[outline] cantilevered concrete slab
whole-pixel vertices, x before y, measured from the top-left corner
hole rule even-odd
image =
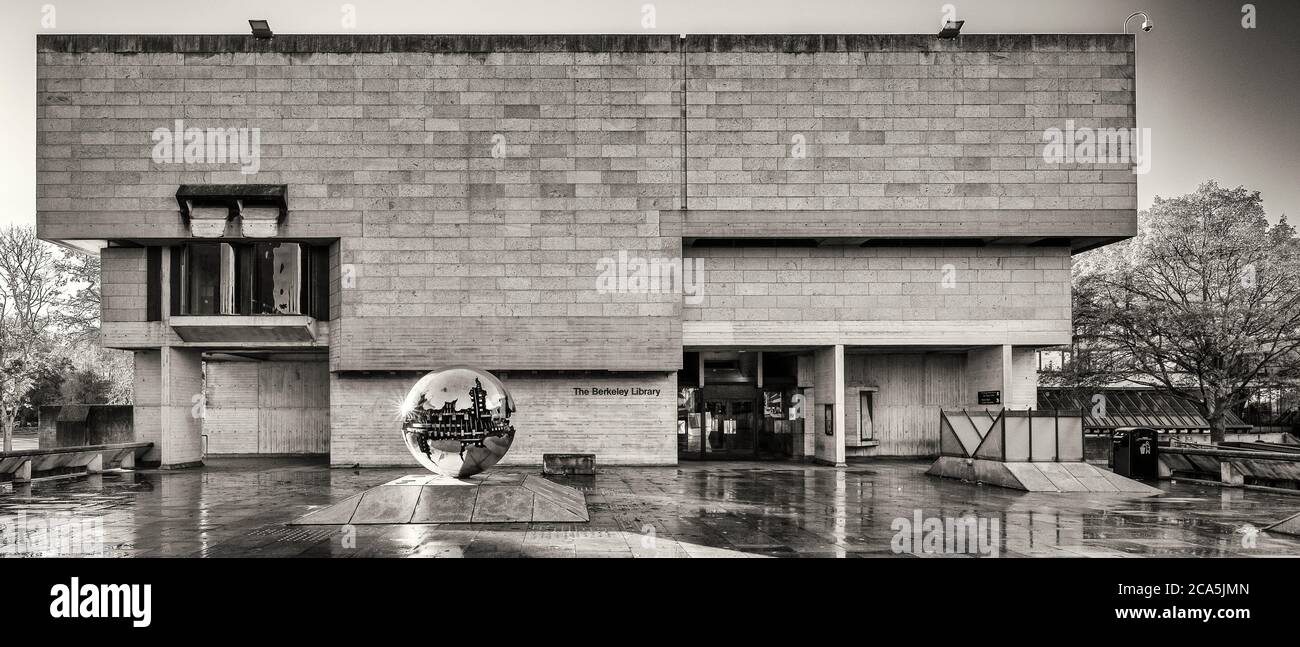
[[[303,516],[289,525],[333,525],[473,523],[586,522],[590,521],[584,494],[576,489],[538,476],[511,474],[491,474],[462,479],[431,475],[405,476]]]

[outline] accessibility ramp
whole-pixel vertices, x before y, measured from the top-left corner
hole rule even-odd
[[[940,456],[927,471],[928,475],[1031,492],[1064,493],[1103,493],[1151,496],[1163,493],[1159,489],[1083,462],[1082,420],[1076,412],[1064,414],[1056,411],[1003,409],[995,415],[988,410],[972,413],[965,410],[941,411],[940,428]]]

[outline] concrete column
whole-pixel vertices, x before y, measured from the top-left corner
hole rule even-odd
[[[163,406],[162,465],[163,469],[189,467],[201,464],[202,454],[201,442],[203,405],[203,379],[201,354],[197,350],[166,348],[162,350],[162,400]]]
[[[143,463],[159,463],[161,459],[162,434],[161,411],[161,350],[144,350],[134,352],[133,427],[136,442],[151,442],[154,446],[140,458]]]
[[[159,350],[137,351],[135,358],[136,365],[134,419],[136,440],[154,443],[154,447],[142,459],[147,462],[155,462],[165,469],[199,465],[201,460],[202,368],[200,351],[195,350],[165,347]]]
[[[968,392],[966,398],[968,404],[975,407],[979,401],[978,393],[989,391],[1000,391],[1003,405],[993,405],[989,407],[995,409],[1005,405],[1006,399],[1010,366],[1010,346],[989,346],[970,350],[967,354],[967,376]]]
[[[845,466],[845,373],[843,344],[819,349],[814,352],[815,380],[813,406],[811,411],[806,412],[806,416],[813,419],[815,458],[816,462],[838,466]]]
[[[32,479],[32,464],[30,460],[27,460],[22,462],[18,468],[13,472],[12,481],[16,483],[21,483],[30,482]]]
[[[85,469],[87,474],[98,474],[104,472],[103,461],[103,454],[96,455],[86,466]]]
[[[1014,347],[1010,345],[999,345],[974,349],[967,353],[968,404],[977,405],[979,391],[1001,391],[1001,405],[994,405],[989,408],[999,406],[1020,409],[1037,406],[1037,376],[1036,353],[1033,347]]]
[[[1004,404],[1020,409],[1031,407],[1037,409],[1037,353],[1035,348],[1023,346],[1003,346],[1006,365],[1010,370],[1005,372]]]
[[[1227,486],[1240,487],[1244,485],[1244,475],[1230,462],[1226,460],[1220,460],[1220,479],[1223,485]]]

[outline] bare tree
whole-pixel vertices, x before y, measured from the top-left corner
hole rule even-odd
[[[1285,219],[1270,227],[1258,192],[1241,188],[1225,189],[1210,181],[1191,194],[1167,200],[1157,198],[1134,239],[1090,253],[1076,268],[1076,355],[1088,364],[1075,378],[1099,381],[1098,376],[1159,388],[1194,404],[1210,423],[1212,442],[1224,440],[1226,412],[1248,400],[1257,380],[1294,358],[1300,346],[1300,246]]]
[[[3,428],[3,451],[11,451],[14,427],[45,356],[43,350],[49,338],[48,329],[56,303],[65,284],[56,267],[57,256],[49,245],[37,239],[33,227],[11,226],[0,231],[0,424]]]

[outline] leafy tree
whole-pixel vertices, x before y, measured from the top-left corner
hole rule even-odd
[[[1140,220],[1136,238],[1088,253],[1075,267],[1075,360],[1068,381],[1101,383],[1123,381],[1159,388],[1194,404],[1209,421],[1213,442],[1224,440],[1225,413],[1246,403],[1256,382],[1273,369],[1292,360],[1300,348],[1300,245],[1285,217],[1276,225],[1268,224],[1258,192],[1239,187],[1228,190],[1211,181],[1200,186],[1194,193],[1172,199],[1157,199]]]
[[[29,393],[50,358],[51,337],[49,328],[56,303],[65,284],[56,267],[57,255],[52,247],[36,238],[34,228],[11,226],[0,231],[0,424],[3,428],[3,450],[11,452],[13,431],[22,412],[29,404]]]
[[[33,379],[33,384],[27,395],[27,406],[20,414],[19,423],[28,425],[35,424],[38,420],[38,410],[42,406],[64,403],[63,388],[68,377],[75,369],[74,365],[68,358],[55,356],[42,364]]]
[[[64,404],[77,403],[104,403],[109,399],[112,388],[112,382],[107,377],[97,371],[86,369],[77,369],[72,371],[62,385],[61,398]]]
[[[62,404],[129,404],[132,400],[134,373],[132,352],[100,348],[97,343],[76,343],[61,351],[69,363],[60,398]]]

